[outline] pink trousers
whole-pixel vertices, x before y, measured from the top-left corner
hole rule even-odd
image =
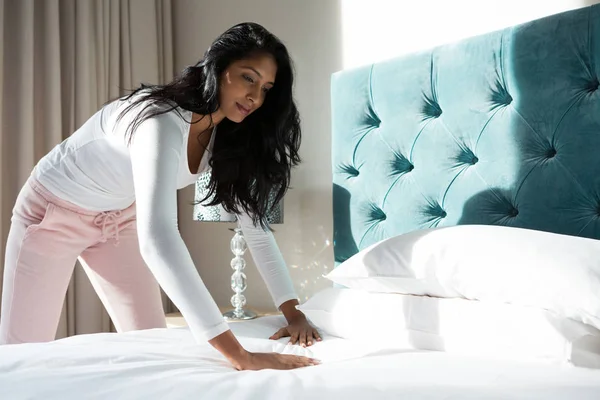
[[[83,209],[52,194],[31,176],[21,191],[14,207],[10,230],[6,246],[2,300],[0,312],[0,344],[54,341],[67,289],[78,258],[94,288],[119,332],[162,327],[166,326],[159,287],[140,254],[135,222],[135,204],[124,210],[100,213]]]

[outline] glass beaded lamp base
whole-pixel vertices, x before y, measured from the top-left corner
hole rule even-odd
[[[227,321],[231,321],[248,320],[253,319],[257,317],[257,314],[249,310],[242,310],[242,311],[241,315],[237,316],[234,309],[223,314],[224,319]]]
[[[231,261],[230,265],[234,272],[231,278],[231,289],[235,292],[231,299],[231,305],[235,308],[223,314],[225,321],[233,321],[248,320],[256,318],[257,314],[249,310],[245,310],[246,298],[243,294],[247,287],[246,276],[243,271],[245,267],[246,263],[243,256],[247,248],[247,245],[241,229],[239,226],[233,230],[235,233],[230,243],[230,247],[234,257]]]

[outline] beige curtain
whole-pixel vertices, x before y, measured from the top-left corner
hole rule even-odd
[[[10,222],[12,208],[17,195],[36,162],[53,147],[71,134],[105,102],[142,83],[164,83],[173,77],[172,0],[0,0],[0,167],[1,180],[0,205],[0,227],[2,260]],[[79,264],[69,287],[57,336],[58,338],[77,334],[110,331],[112,327],[109,318]],[[165,297],[165,311],[170,311],[171,305]],[[0,266],[0,283],[3,270]]]

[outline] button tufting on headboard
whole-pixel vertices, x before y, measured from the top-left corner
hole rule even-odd
[[[459,164],[463,164],[474,165],[478,162],[479,162],[479,158],[475,155],[471,149],[463,145],[461,145],[459,154],[455,157],[455,161]]]
[[[513,100],[512,96],[507,92],[506,85],[499,81],[501,80],[496,80],[495,87],[491,89],[492,94],[490,99],[494,107],[503,106],[507,106],[511,104]]]
[[[359,170],[353,166],[352,165],[344,164],[339,167],[341,172],[347,174],[349,178],[350,177],[357,177],[359,174]]]
[[[589,82],[586,88],[590,93],[594,92],[595,91],[600,87],[600,83],[597,77],[595,78]]]
[[[434,201],[431,201],[424,207],[423,212],[427,217],[432,218],[430,217],[437,218],[442,218],[442,219],[447,217],[447,212],[442,208],[440,204]]]
[[[431,98],[424,94],[424,103],[421,111],[423,119],[424,120],[432,118],[439,118],[442,114],[442,110],[435,98]]]
[[[370,105],[367,110],[367,114],[364,117],[364,119],[362,123],[367,127],[371,128],[371,129],[375,128],[379,128],[381,124],[381,120],[377,115]]]
[[[414,170],[414,165],[405,157],[402,154],[395,152],[393,160],[390,163],[390,167],[391,171],[390,176],[396,176],[404,174],[410,172]]]
[[[370,204],[369,206],[368,213],[368,220],[372,222],[381,222],[386,220],[387,218],[386,214],[385,214],[381,208],[374,204]]]

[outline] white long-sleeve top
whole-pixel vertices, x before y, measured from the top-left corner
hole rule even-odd
[[[127,145],[126,128],[136,114],[135,108],[117,123],[116,118],[131,100],[119,99],[105,106],[84,123],[75,133],[58,145],[39,161],[33,172],[34,177],[54,195],[89,210],[101,212],[125,209],[136,202],[138,237],[142,256],[161,287],[181,312],[197,342],[208,341],[229,329],[198,273],[178,229],[177,216],[177,190],[194,183],[200,174],[208,169],[215,131],[203,156],[197,175],[191,173],[188,166],[187,147],[192,112],[178,108],[181,117],[175,110],[146,120],[136,130],[131,144]],[[239,221],[252,256],[266,284],[276,306],[297,297],[283,258],[272,234],[254,225],[249,215],[241,214]]]

